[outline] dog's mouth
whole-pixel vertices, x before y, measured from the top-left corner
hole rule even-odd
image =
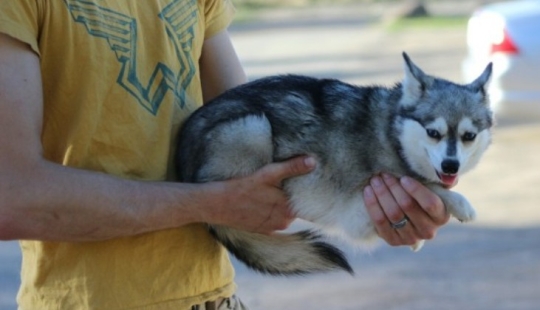
[[[457,183],[458,179],[458,174],[449,174],[441,173],[438,171],[436,171],[437,175],[441,182],[443,186],[447,187],[451,187],[455,185]]]

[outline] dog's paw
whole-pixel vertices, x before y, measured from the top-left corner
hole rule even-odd
[[[465,197],[460,194],[446,189],[439,186],[432,185],[428,187],[433,190],[442,200],[445,206],[450,214],[457,219],[462,222],[468,222],[473,221],[476,217],[476,213],[474,209]]]
[[[467,200],[466,198],[456,193],[455,192],[451,200],[445,203],[445,204],[450,214],[461,222],[468,222],[472,221],[476,219],[476,212]]]
[[[476,213],[472,208],[470,211],[457,214],[452,214],[453,216],[461,222],[464,223],[474,221],[476,218]]]
[[[425,243],[425,240],[420,240],[415,243],[415,244],[410,246],[410,248],[413,252],[417,252],[421,250],[423,247]]]

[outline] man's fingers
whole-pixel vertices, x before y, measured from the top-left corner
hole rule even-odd
[[[313,157],[305,156],[299,156],[301,157],[296,157],[283,162],[275,163],[270,164],[262,168],[261,174],[263,173],[270,183],[279,186],[283,180],[289,178],[305,174],[310,172],[314,169],[316,165],[316,161]]]
[[[430,190],[417,181],[409,177],[405,176],[400,179],[401,184],[407,193],[411,195],[421,208],[437,223],[444,223],[448,220],[448,216],[444,205],[439,197]]]
[[[448,216],[442,202],[439,197],[428,188],[411,179],[407,180],[403,178],[399,181],[392,176],[383,174],[382,176],[376,176],[371,179],[369,184],[364,190],[364,201],[368,212],[376,228],[378,235],[391,245],[412,245],[418,242],[419,239],[431,239],[435,236],[436,228],[448,221]],[[403,227],[399,228],[392,227],[391,223],[397,223],[404,219],[408,220]]]
[[[380,176],[375,176],[370,180],[370,184],[374,191],[378,201],[380,205],[386,216],[391,223],[399,222],[405,216],[404,212],[400,207],[393,193],[387,185]]]

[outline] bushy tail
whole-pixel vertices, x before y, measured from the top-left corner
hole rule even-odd
[[[265,235],[247,232],[223,226],[210,225],[210,231],[233,255],[252,269],[266,274],[277,275],[294,275],[325,272],[337,270],[344,270],[351,274],[354,273],[343,253],[333,246],[320,240],[320,236],[310,231],[304,231],[292,234],[281,234]]]

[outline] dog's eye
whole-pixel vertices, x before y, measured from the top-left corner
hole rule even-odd
[[[472,141],[476,138],[476,134],[471,132],[467,132],[463,134],[462,139],[464,142],[468,142]]]
[[[436,130],[432,129],[426,129],[427,135],[431,138],[438,140],[440,140],[442,138],[440,133]]]

